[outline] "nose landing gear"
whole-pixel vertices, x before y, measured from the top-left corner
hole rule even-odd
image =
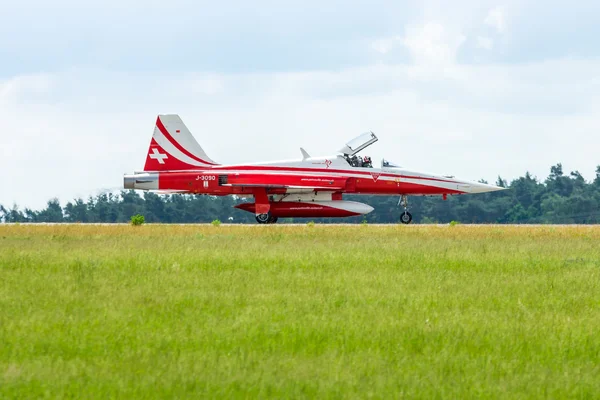
[[[405,195],[401,195],[401,197],[399,203],[404,209],[400,216],[400,222],[404,224],[410,224],[412,221],[412,216],[408,211],[408,197]]]

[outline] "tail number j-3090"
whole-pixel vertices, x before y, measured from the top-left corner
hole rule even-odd
[[[196,181],[202,180],[203,181],[211,181],[216,180],[216,176],[214,175],[198,175],[196,179]]]
[[[209,181],[214,181],[216,180],[216,176],[214,175],[198,175],[196,179],[196,181],[203,181],[203,186],[204,188],[208,188],[209,186]]]

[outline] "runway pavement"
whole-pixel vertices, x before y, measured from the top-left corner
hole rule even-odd
[[[600,226],[599,224],[475,224],[461,223],[454,226],[483,227],[587,227]],[[422,227],[430,227],[435,226],[439,227],[452,226],[448,223],[444,224],[413,224],[405,225],[400,223],[378,224],[370,223],[366,224],[336,223],[315,223],[315,226],[330,226],[334,227],[345,226],[379,226],[383,227],[396,226],[404,226],[417,228]],[[75,226],[84,225],[95,226],[130,225],[130,223],[0,223],[0,227],[5,226],[68,226],[70,225]],[[235,224],[221,223],[220,226],[228,227],[229,226],[242,226],[271,227],[284,226],[288,227],[293,226],[302,227],[307,225],[309,221],[304,223],[282,224],[284,223],[268,224],[260,224],[256,223],[242,224]],[[175,223],[171,224],[159,223],[146,223],[143,225],[156,226],[164,225],[167,226],[209,226],[213,224],[209,223]]]

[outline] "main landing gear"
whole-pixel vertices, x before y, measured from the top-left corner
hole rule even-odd
[[[270,212],[269,212],[265,214],[260,214],[256,215],[256,221],[260,224],[273,224],[277,222],[278,218],[273,216],[272,216]]]
[[[410,224],[412,220],[412,216],[408,211],[408,197],[405,195],[401,195],[400,202],[399,200],[399,205],[402,205],[404,209],[400,216],[400,222],[404,224]]]

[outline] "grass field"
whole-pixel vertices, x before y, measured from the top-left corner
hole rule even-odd
[[[0,398],[402,398],[600,398],[600,227],[346,226],[84,226],[0,226]]]

